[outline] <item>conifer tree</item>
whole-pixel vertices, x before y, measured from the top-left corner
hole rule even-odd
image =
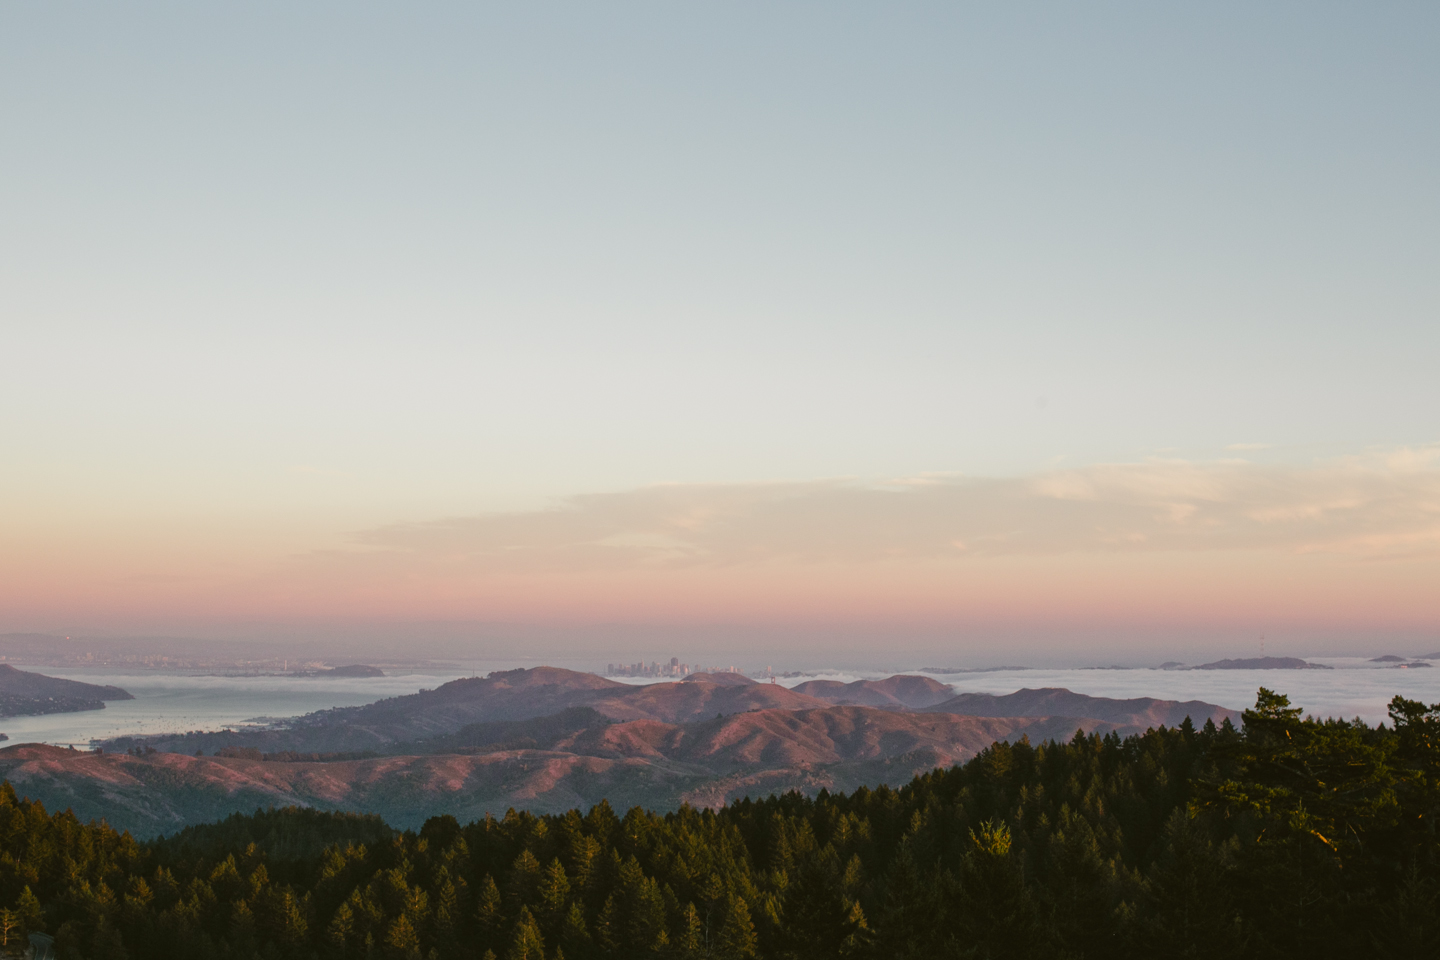
[[[1144,891],[1145,912],[1135,937],[1150,955],[1180,958],[1214,958],[1218,960],[1242,955],[1245,939],[1240,914],[1233,900],[1233,846],[1213,844],[1199,823],[1184,810],[1177,809],[1166,822],[1162,852],[1147,876]]]
[[[342,903],[336,910],[326,929],[326,941],[343,956],[348,956],[352,953],[351,946],[357,934],[354,912],[348,903]]]
[[[396,960],[416,960],[421,956],[419,934],[408,916],[402,914],[394,919],[387,930],[384,942],[387,956]]]
[[[477,895],[476,914],[476,924],[481,944],[486,948],[493,949],[500,945],[499,941],[503,925],[503,919],[501,911],[502,897],[498,886],[490,874],[486,873],[481,881]]]
[[[557,931],[568,911],[570,892],[570,884],[564,867],[558,857],[553,859],[545,871],[540,883],[539,894],[538,914],[543,926],[553,932]]]
[[[505,960],[546,960],[543,935],[528,907],[521,907],[512,935],[510,947],[505,956]]]
[[[592,939],[588,930],[583,909],[578,902],[572,902],[561,926],[559,936],[560,943],[567,951],[572,960],[585,960],[592,951]]]
[[[1006,824],[987,821],[970,834],[971,845],[962,862],[959,903],[954,924],[955,938],[961,948],[980,960],[1025,960],[1045,953],[1045,932],[1038,921],[1036,907],[1013,849],[1011,833]]]
[[[679,931],[673,941],[673,956],[678,960],[700,960],[704,955],[705,946],[703,925],[694,903],[686,903],[681,915]]]
[[[744,960],[755,955],[757,939],[747,902],[738,895],[732,894],[727,898],[725,918],[716,939],[715,956],[720,960]]]
[[[533,906],[537,903],[542,876],[542,868],[534,853],[527,847],[516,858],[511,867],[507,885],[507,895],[512,902],[512,910],[522,905]]]
[[[44,932],[44,919],[43,908],[39,900],[32,891],[28,884],[23,889],[16,905],[15,911],[19,918],[20,924],[25,932]]]

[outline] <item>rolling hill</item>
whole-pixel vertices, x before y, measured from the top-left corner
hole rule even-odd
[[[1240,712],[1201,701],[1174,701],[1151,698],[1114,699],[1077,694],[1063,688],[1021,689],[1009,695],[965,693],[926,708],[926,712],[989,717],[1052,716],[1088,717],[1118,725],[1123,733],[1142,732],[1148,727],[1179,726],[1188,715],[1197,727],[1212,718],[1218,725],[1228,718],[1235,724],[1240,720]]]
[[[950,686],[927,677],[906,675],[897,675],[881,680],[860,680],[848,683],[837,681],[817,680],[804,682],[792,688],[795,692],[814,697],[836,704],[870,706],[894,709],[920,709],[938,704],[954,696],[954,691]]]
[[[82,819],[101,818],[144,837],[271,804],[378,813],[397,826],[419,826],[427,817],[446,812],[464,820],[517,807],[536,812],[556,812],[606,799],[615,807],[715,806],[734,798],[797,790],[809,793],[906,782],[917,773],[968,759],[998,740],[1068,738],[1079,727],[1104,733],[1117,728],[1102,721],[1055,718],[985,718],[909,713],[862,707],[828,706],[801,710],[769,709],[679,724],[650,719],[610,722],[588,707],[555,717],[479,724],[441,740],[408,744],[403,755],[325,762],[302,762],[168,753],[91,753],[37,745],[17,745],[0,750],[0,773],[20,792],[56,809],[72,808]]]
[[[904,676],[848,684],[820,681],[789,689],[774,683],[757,683],[737,674],[698,674],[683,681],[635,685],[559,668],[540,667],[454,680],[437,688],[353,708],[340,708],[306,715],[277,728],[199,733],[117,741],[111,745],[125,750],[137,744],[168,752],[212,754],[221,749],[253,749],[265,753],[336,754],[428,752],[423,743],[452,736],[476,724],[510,723],[562,716],[581,709],[587,725],[643,720],[679,725],[756,711],[803,711],[846,705],[988,717],[1050,717],[1087,718],[1135,731],[1162,724],[1177,725],[1189,714],[1198,725],[1208,718],[1238,720],[1239,713],[1198,701],[1178,702],[1143,698],[1120,700],[1076,694],[1064,689],[1024,690],[1009,695],[967,694],[952,697],[950,687],[927,678]],[[514,733],[514,737],[531,738],[531,732]]]
[[[191,754],[235,747],[252,747],[268,753],[283,751],[334,753],[395,752],[396,745],[452,733],[472,723],[533,719],[585,706],[607,720],[650,719],[674,723],[764,709],[794,710],[830,706],[826,701],[796,693],[776,684],[761,684],[733,674],[697,674],[678,682],[637,685],[621,683],[590,674],[549,667],[492,673],[484,678],[464,678],[415,694],[386,699],[365,706],[327,710],[296,719],[283,728],[257,731],[219,732],[150,738],[146,744],[157,749]]]

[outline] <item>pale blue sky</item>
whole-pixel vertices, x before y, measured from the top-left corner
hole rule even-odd
[[[8,526],[36,535],[82,523],[292,523],[296,550],[387,524],[540,507],[567,496],[654,484],[911,477],[930,472],[1011,477],[1108,462],[1239,457],[1290,465],[1440,442],[1440,8],[1432,4],[515,4],[32,4],[0,7],[0,490]]]
[[[58,469],[111,472],[121,489],[181,472],[203,488],[241,471],[254,495],[297,466],[363,477],[362,497],[441,508],[658,481],[1015,472],[1156,453],[1210,458],[1234,443],[1267,443],[1305,455],[1437,440],[1440,253],[1440,10],[1430,5],[876,5],[462,5],[8,5],[0,16],[0,276],[7,329],[3,432],[42,487]]]

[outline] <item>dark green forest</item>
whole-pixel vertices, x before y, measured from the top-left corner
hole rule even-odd
[[[0,936],[12,944],[27,931],[50,932],[63,960],[135,958],[495,958],[501,960],[632,958],[797,958],[1440,957],[1440,707],[1395,698],[1388,724],[1306,718],[1283,697],[1264,689],[1242,724],[1153,730],[1127,739],[1078,735],[1067,743],[997,743],[966,764],[919,777],[902,788],[739,801],[717,811],[615,812],[606,805],[546,818],[518,812],[463,825],[448,816],[431,819],[418,833],[393,831],[377,818],[293,809],[259,811],[147,843],[18,798],[7,783],[0,791]]]

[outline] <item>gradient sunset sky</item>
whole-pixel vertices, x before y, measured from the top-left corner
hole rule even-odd
[[[405,646],[459,636],[496,655],[523,636],[535,654],[638,658],[709,650],[747,662],[1137,662],[1259,653],[1378,653],[1440,650],[1440,6],[1419,4],[426,4],[125,4],[5,4],[0,14],[0,630],[289,640],[365,636]]]

